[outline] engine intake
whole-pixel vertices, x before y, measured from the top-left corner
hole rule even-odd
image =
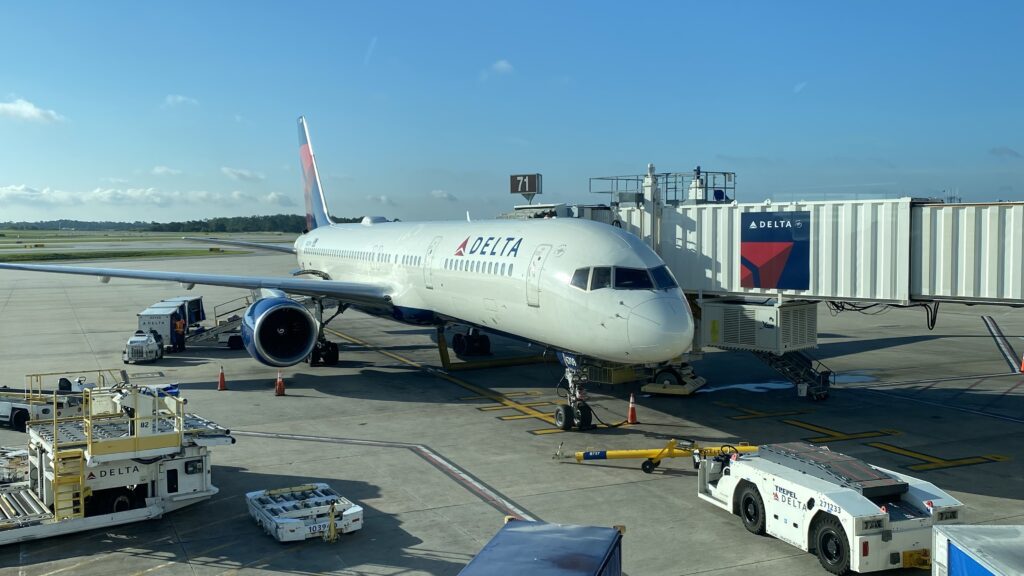
[[[316,343],[318,332],[317,322],[309,311],[302,305],[286,297],[274,297],[261,299],[249,306],[243,318],[241,330],[243,342],[250,355],[255,359],[264,364],[277,367],[287,367],[301,362],[309,355]]]

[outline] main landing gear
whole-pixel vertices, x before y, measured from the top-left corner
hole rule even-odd
[[[336,366],[339,360],[339,348],[337,343],[328,340],[324,332],[324,328],[328,323],[347,309],[347,307],[338,302],[336,312],[325,322],[323,318],[324,312],[323,300],[319,298],[313,299],[315,307],[314,313],[318,324],[318,331],[316,344],[307,359],[307,361],[311,367],[320,365],[329,366]]]
[[[487,335],[483,334],[476,328],[470,328],[467,334],[457,333],[452,336],[452,348],[458,356],[466,356],[489,355],[491,351],[490,339]]]
[[[569,430],[575,427],[581,431],[593,428],[593,411],[587,403],[584,388],[586,377],[583,371],[572,367],[565,367],[565,379],[568,385],[567,403],[558,406],[554,415],[555,425],[563,430]]]

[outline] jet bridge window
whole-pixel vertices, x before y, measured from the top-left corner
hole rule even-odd
[[[615,288],[629,290],[653,289],[654,285],[646,269],[622,268],[618,266],[615,270]]]
[[[678,286],[671,273],[665,265],[663,265],[650,270],[651,275],[657,288],[660,290],[677,288]]]
[[[590,290],[595,290],[611,287],[611,267],[594,267],[590,285]]]
[[[590,272],[590,268],[579,268],[574,273],[570,282],[571,285],[579,289],[586,291]]]

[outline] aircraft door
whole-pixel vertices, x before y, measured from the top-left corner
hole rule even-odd
[[[529,306],[536,307],[540,306],[539,296],[540,294],[540,279],[544,264],[552,246],[545,244],[538,246],[532,257],[526,274],[527,286],[527,302]]]
[[[442,236],[437,236],[432,240],[427,249],[424,259],[423,271],[425,287],[428,289],[433,289],[432,265],[434,254],[438,245],[442,241]]]

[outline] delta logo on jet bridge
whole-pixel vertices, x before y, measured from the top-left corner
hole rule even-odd
[[[741,287],[747,288],[809,290],[810,250],[810,211],[794,211],[790,212],[741,212],[740,281]]]
[[[513,257],[517,256],[522,242],[523,238],[509,237],[495,237],[476,237],[471,245],[469,244],[470,236],[461,242],[454,253],[455,256],[477,255],[478,256],[503,256]]]

